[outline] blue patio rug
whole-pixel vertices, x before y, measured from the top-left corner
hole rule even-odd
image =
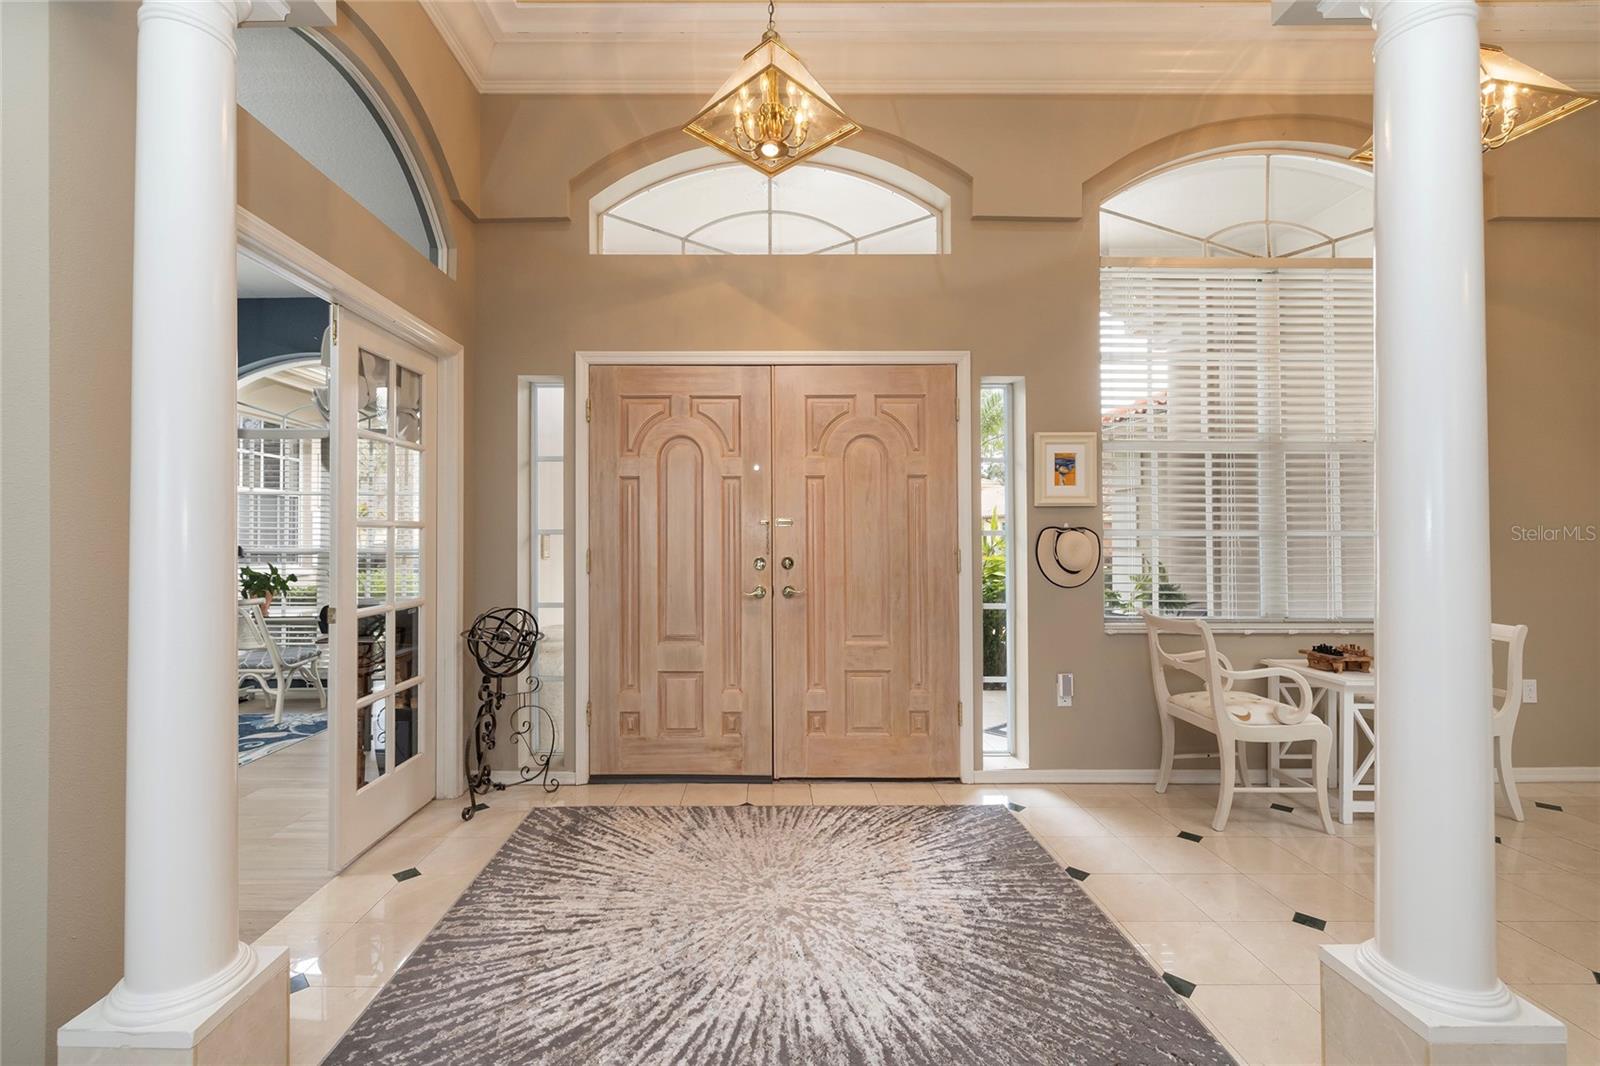
[[[238,764],[243,765],[323,732],[328,727],[327,711],[319,709],[315,713],[286,711],[280,724],[274,724],[271,711],[240,713],[238,717]]]

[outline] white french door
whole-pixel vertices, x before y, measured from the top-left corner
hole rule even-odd
[[[332,737],[330,848],[332,867],[341,868],[435,796],[436,635],[435,630],[438,406],[435,365],[428,356],[342,307],[335,307],[333,345],[335,502],[329,727]]]

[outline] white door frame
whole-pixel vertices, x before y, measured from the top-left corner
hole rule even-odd
[[[434,535],[437,594],[434,609],[436,680],[434,690],[435,797],[457,797],[466,787],[461,757],[466,732],[462,699],[462,653],[459,635],[462,630],[464,471],[464,401],[463,346],[360,280],[294,240],[241,206],[237,213],[238,249],[313,295],[346,308],[393,333],[434,359],[437,365],[437,530]]]
[[[958,578],[960,678],[958,690],[963,709],[959,735],[961,781],[971,781],[975,768],[977,721],[981,716],[981,701],[977,696],[975,650],[977,529],[974,477],[977,437],[972,411],[973,393],[970,351],[653,351],[625,352],[577,351],[575,357],[573,418],[575,511],[570,517],[575,535],[574,560],[586,561],[590,547],[588,495],[589,458],[588,413],[590,367],[601,365],[843,365],[947,364],[955,366],[958,407],[958,543],[962,554]],[[573,623],[575,742],[574,769],[577,784],[589,781],[589,583],[587,569],[577,583]]]

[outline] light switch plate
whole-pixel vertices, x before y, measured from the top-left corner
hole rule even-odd
[[[1524,679],[1522,685],[1522,702],[1526,704],[1534,704],[1538,702],[1537,683],[1535,679]]]
[[[1056,698],[1058,707],[1071,707],[1073,702],[1073,673],[1058,673],[1056,687]]]

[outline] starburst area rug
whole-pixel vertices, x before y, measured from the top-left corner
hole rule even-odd
[[[1231,1058],[1008,810],[998,807],[742,807],[535,808],[335,1048],[328,1063],[777,1064],[1222,1064]]]

